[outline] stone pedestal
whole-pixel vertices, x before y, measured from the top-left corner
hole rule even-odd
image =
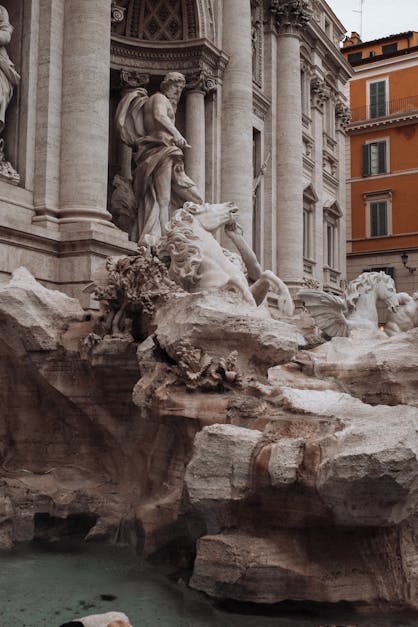
[[[191,147],[184,150],[185,158],[185,166],[187,174],[196,184],[203,198],[205,197],[205,152],[206,144],[205,121],[205,91],[202,89],[191,89],[187,92],[186,103],[186,138]]]
[[[61,224],[83,222],[97,222],[111,226],[111,215],[106,211],[107,193],[109,101],[109,85],[111,4],[110,0],[66,0],[65,7],[64,48],[65,52],[63,66],[61,162],[60,215]]]
[[[253,175],[252,152],[253,147],[252,126],[253,105],[252,68],[251,27],[251,0],[223,0],[223,49],[231,57],[225,72],[223,87],[222,136],[222,162],[221,191],[222,201],[235,201],[240,209],[240,220],[247,241],[252,244],[252,191]]]
[[[301,81],[300,72],[300,31],[309,19],[310,14],[305,8],[305,4],[286,1],[274,2],[278,42],[277,58],[278,63],[277,122],[278,126],[277,141],[278,160],[277,171],[277,195],[278,213],[277,236],[277,269],[281,278],[291,286],[302,282],[303,270],[303,155],[302,128]]]

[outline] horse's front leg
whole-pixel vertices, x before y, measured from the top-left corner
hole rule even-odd
[[[251,285],[250,289],[254,299],[258,307],[262,302],[263,302],[268,293],[270,289],[270,282],[267,278],[259,278],[256,282]]]
[[[256,288],[257,293],[261,294],[264,287],[267,284],[266,290],[262,299],[263,300],[267,294],[267,292],[271,289],[279,295],[279,305],[280,313],[286,316],[292,316],[294,313],[294,303],[288,288],[286,284],[270,270],[266,270],[261,273],[260,278],[254,283],[251,289]],[[257,301],[257,297],[253,294],[256,301]],[[259,283],[261,287],[257,287]]]

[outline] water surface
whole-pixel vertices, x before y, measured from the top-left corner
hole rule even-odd
[[[418,616],[399,615],[395,616],[359,617],[339,608],[328,610],[316,608],[310,612],[302,611],[289,613],[282,609],[237,607],[232,611],[226,611],[214,606],[205,596],[171,582],[156,568],[139,559],[127,549],[91,544],[65,544],[54,543],[47,545],[23,545],[0,557],[0,627],[57,627],[62,623],[80,616],[114,610],[123,611],[130,617],[133,627],[310,627],[353,625],[357,627],[418,627]]]

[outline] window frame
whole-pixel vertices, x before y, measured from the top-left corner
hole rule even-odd
[[[380,190],[380,191],[364,193],[363,197],[365,205],[366,237],[368,239],[373,239],[385,237],[391,237],[393,233],[392,230],[392,190]],[[376,235],[372,235],[372,225],[371,221],[372,215],[372,205],[375,203],[382,203],[386,202],[386,217],[387,233],[383,235],[380,234]]]
[[[337,200],[333,200],[324,205],[323,214],[324,230],[323,253],[324,267],[337,272],[340,272],[341,261],[340,256],[341,247],[340,240],[340,227],[343,214]],[[331,239],[329,236],[330,232],[332,235]]]
[[[389,93],[389,76],[383,76],[385,77],[374,78],[366,81],[366,102],[368,115],[368,119],[378,119],[382,117],[386,117],[388,110],[388,104],[390,100]],[[381,82],[385,83],[385,116],[371,116],[371,84],[383,83]]]
[[[362,145],[361,166],[362,178],[370,177],[379,176],[390,173],[390,137],[382,137],[384,138],[366,140]],[[377,171],[375,172],[372,171],[372,158],[371,151],[369,152],[367,172],[366,172],[364,160],[365,158],[364,154],[365,154],[364,147],[370,147],[373,145],[377,145],[379,144],[385,144],[385,169],[380,171],[379,166],[379,148],[377,157],[378,163]]]

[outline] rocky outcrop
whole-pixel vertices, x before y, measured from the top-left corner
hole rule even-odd
[[[16,542],[74,534],[92,540],[133,543],[142,555],[162,558],[192,571],[190,585],[214,597],[266,603],[288,599],[376,604],[384,602],[418,608],[418,548],[417,525],[418,497],[418,400],[415,367],[416,330],[386,340],[381,335],[341,338],[310,350],[296,325],[288,320],[272,320],[267,310],[240,303],[232,293],[184,294],[168,284],[163,301],[157,307],[158,293],[152,281],[152,300],[140,302],[147,323],[136,319],[133,293],[129,291],[126,326],[122,330],[112,311],[113,337],[99,314],[84,314],[76,301],[39,285],[22,270],[1,288],[0,319],[0,548],[9,548]],[[143,329],[151,333],[142,341]]]

